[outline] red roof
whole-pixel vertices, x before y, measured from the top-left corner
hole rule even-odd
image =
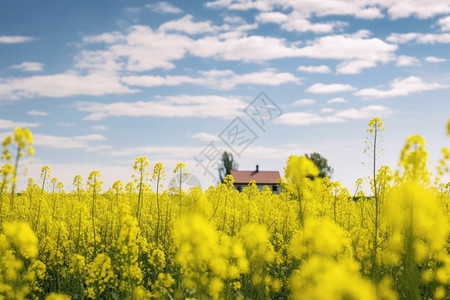
[[[258,184],[276,184],[281,177],[280,178],[280,173],[277,171],[239,171],[231,170],[231,175],[233,176],[235,184],[247,184],[251,181],[249,180],[254,180]]]

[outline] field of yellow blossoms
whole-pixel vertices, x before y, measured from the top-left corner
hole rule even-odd
[[[167,190],[166,171],[162,163],[156,163],[152,171],[146,157],[137,158],[134,167],[136,177],[129,183],[117,181],[110,187],[104,186],[100,173],[94,170],[87,179],[76,174],[72,187],[66,187],[53,176],[48,166],[43,166],[40,178],[28,179],[27,190],[17,191],[15,185],[20,158],[33,155],[32,134],[26,129],[18,128],[4,140],[0,184],[0,299],[368,299],[450,299],[450,229],[449,222],[450,184],[441,182],[439,178],[448,173],[449,151],[445,147],[437,170],[428,170],[424,138],[417,136],[409,137],[400,155],[399,165],[395,171],[383,165],[378,168],[379,141],[384,129],[381,119],[373,118],[368,125],[366,142],[372,173],[367,182],[371,187],[370,196],[361,190],[354,196],[339,183],[315,177],[318,173],[316,166],[305,157],[291,156],[287,159],[281,195],[273,194],[268,188],[260,192],[253,181],[241,193],[233,189],[233,178],[229,175],[216,187]],[[173,172],[181,176],[186,170],[185,164],[179,164]],[[357,185],[361,187],[364,181],[357,179]],[[450,122],[447,129],[450,135]]]

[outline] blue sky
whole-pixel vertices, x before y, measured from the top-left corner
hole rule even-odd
[[[360,163],[371,159],[363,154],[367,124],[372,117],[380,116],[386,124],[382,145],[385,151],[379,162],[395,169],[401,148],[409,134],[420,134],[427,140],[431,166],[440,158],[440,148],[449,144],[444,128],[449,117],[450,61],[450,3],[446,0],[423,1],[363,0],[295,0],[137,1],[54,1],[1,1],[0,7],[0,137],[4,137],[16,127],[29,127],[34,134],[36,155],[21,162],[31,176],[37,179],[42,165],[50,165],[52,172],[70,191],[73,177],[79,173],[85,180],[92,169],[102,171],[106,189],[116,180],[130,181],[134,159],[139,156],[148,156],[152,168],[157,161],[165,164],[169,180],[176,162],[185,162],[189,172],[199,177],[204,187],[216,183],[196,161],[209,162],[209,171],[215,175],[213,150],[231,151],[225,142],[237,117],[255,137],[235,151],[235,158],[242,170],[253,169],[257,163],[261,170],[279,170],[282,174],[288,155],[320,152],[335,170],[333,180],[338,180],[352,192],[356,178],[369,176],[370,170]],[[280,110],[266,116],[264,128],[260,128],[245,113],[246,108],[255,108],[253,100],[263,91]],[[269,108],[275,107],[266,99]]]

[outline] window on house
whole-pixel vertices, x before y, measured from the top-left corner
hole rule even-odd
[[[275,192],[277,191],[277,185],[272,185],[272,191]]]

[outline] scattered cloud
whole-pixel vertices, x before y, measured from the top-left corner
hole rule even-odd
[[[353,108],[336,112],[336,109],[327,108],[321,109],[320,113],[310,112],[295,112],[283,114],[279,118],[275,120],[276,123],[293,126],[302,126],[318,124],[344,123],[352,119],[369,119],[375,116],[385,116],[391,114],[390,108],[383,106],[375,105],[371,105],[359,109]]]
[[[361,73],[362,70],[368,68],[372,68],[376,66],[376,62],[375,61],[367,60],[351,60],[349,61],[345,61],[341,63],[337,66],[336,70],[338,74],[357,74]]]
[[[319,38],[311,42],[305,47],[298,49],[298,55],[311,58],[340,60],[344,61],[337,67],[337,73],[348,74],[358,74],[362,69],[374,67],[379,63],[386,63],[395,59],[395,52],[399,46],[387,43],[380,39],[371,37],[371,32],[365,30],[361,30],[353,34],[331,35]]]
[[[38,127],[39,125],[39,123],[29,122],[20,122],[9,120],[4,119],[0,119],[0,129],[13,129],[19,127],[27,128]]]
[[[237,61],[261,61],[291,57],[300,57],[299,49],[294,46],[287,43],[285,39],[266,36],[253,35],[251,36],[241,32],[234,32],[231,34],[226,34],[215,36],[208,36],[194,41],[190,48],[190,53],[195,56],[206,58],[211,57],[224,60]]]
[[[364,107],[360,109],[355,109],[353,108],[341,111],[335,114],[335,116],[339,118],[352,119],[370,119],[374,117],[382,117],[391,114],[391,109],[387,107],[379,105],[369,105],[371,106]]]
[[[301,14],[307,18],[314,16],[321,17],[335,15],[348,15],[363,19],[372,19],[384,17],[383,10],[386,10],[391,19],[407,18],[413,16],[423,19],[433,17],[437,15],[450,13],[450,4],[445,0],[436,0],[431,2],[427,2],[422,0],[396,1],[377,0],[373,1],[349,1],[341,0],[319,1],[301,0],[276,2],[278,1],[256,0],[252,1],[244,0],[214,0],[206,3],[206,6],[212,8],[227,8],[231,10],[247,10],[254,9],[265,12],[270,12],[276,8],[281,7],[286,10],[290,9]]]
[[[243,24],[245,23],[244,19],[238,16],[234,16],[226,15],[223,19],[225,23],[238,24]]]
[[[281,28],[285,30],[291,32],[293,31],[300,32],[329,33],[334,31],[334,30],[342,27],[347,26],[347,23],[338,21],[323,23],[313,23],[308,20],[304,15],[305,14],[295,11],[289,14],[285,14],[280,12],[262,12],[256,16],[256,20],[261,23],[274,23],[279,24]]]
[[[425,33],[407,33],[403,34],[393,33],[387,37],[387,41],[398,44],[404,44],[412,42],[419,44],[427,44],[446,43],[450,43],[450,33],[435,34],[431,33],[423,34]]]
[[[11,66],[12,69],[17,69],[29,72],[36,72],[41,71],[44,69],[45,65],[41,63],[35,62],[23,62],[20,64]]]
[[[99,134],[88,134],[90,135],[79,136],[75,136],[72,138],[76,140],[91,141],[99,141],[106,140],[106,139],[103,135]]]
[[[112,156],[138,156],[145,155],[151,157],[167,157],[179,159],[186,158],[192,158],[203,150],[204,146],[200,147],[184,146],[144,146],[142,147],[126,147],[116,150],[111,150],[108,154]]]
[[[324,113],[329,114],[334,112],[336,110],[332,108],[323,108],[319,111],[322,113]]]
[[[329,84],[317,83],[312,85],[305,91],[312,93],[319,94],[337,93],[340,92],[345,92],[352,91],[356,90],[356,88],[348,84]]]
[[[413,16],[423,19],[431,18],[437,15],[446,14],[450,13],[450,3],[446,0],[440,0],[426,1],[420,0],[398,1],[392,1],[376,0],[381,5],[387,7],[389,16],[393,19],[407,18]]]
[[[131,86],[142,86],[146,87],[163,86],[174,86],[187,83],[205,86],[213,89],[224,90],[234,89],[238,85],[249,84],[275,86],[287,83],[301,83],[301,79],[289,73],[278,73],[273,69],[267,69],[262,71],[243,74],[237,74],[231,70],[219,70],[199,71],[201,77],[177,76],[153,76],[147,75],[122,77],[121,81]]]
[[[94,130],[104,131],[107,130],[107,126],[101,125],[95,125],[90,127]]]
[[[47,112],[41,111],[31,110],[27,112],[28,115],[37,116],[47,116],[50,114]]]
[[[67,127],[71,127],[75,125],[75,123],[67,122],[58,122],[58,125],[61,126]]]
[[[196,96],[184,95],[178,95],[174,96],[168,96],[159,101],[119,102],[110,103],[88,102],[77,102],[75,105],[78,110],[90,113],[84,120],[100,120],[107,117],[118,116],[145,117],[190,117],[207,118],[212,117],[216,118],[229,119],[241,115],[243,109],[248,105],[237,97],[225,97],[213,95]]]
[[[115,31],[113,32],[108,32],[97,35],[83,37],[83,42],[86,43],[103,43],[112,44],[118,42],[124,41],[125,40],[125,36],[121,32]]]
[[[415,57],[403,55],[402,55],[397,58],[397,66],[403,67],[404,66],[419,66],[420,64],[420,60]]]
[[[349,102],[349,101],[342,97],[336,97],[331,99],[330,99],[325,103],[330,104],[347,103]]]
[[[359,96],[365,99],[376,99],[392,97],[404,96],[408,95],[412,93],[416,93],[424,91],[440,89],[449,88],[450,86],[438,83],[429,83],[424,81],[420,78],[415,76],[411,76],[406,78],[398,78],[394,79],[390,85],[390,89],[382,89],[372,88],[362,89],[354,93],[357,96]]]
[[[315,101],[317,100],[311,99],[299,99],[292,103],[293,106],[302,106],[311,105],[317,102]]]
[[[42,134],[34,134],[34,145],[58,149],[84,149],[88,150],[88,148],[92,146],[91,142],[100,141],[107,139],[101,135],[95,134],[80,136],[67,137],[63,136],[57,136]]]
[[[325,74],[330,73],[332,72],[330,68],[326,65],[320,65],[318,66],[299,66],[297,69],[297,70],[309,73],[320,73]]]
[[[259,35],[251,35],[247,32],[256,28],[258,24],[226,24],[219,27],[212,25],[210,21],[194,22],[190,14],[180,19],[164,23],[156,31],[148,26],[139,25],[131,26],[125,34],[114,32],[84,38],[86,42],[105,42],[106,49],[101,50],[97,49],[91,50],[83,49],[77,59],[76,67],[90,71],[106,70],[110,72],[127,71],[143,72],[158,68],[167,69],[175,68],[174,61],[182,59],[187,55],[203,58],[209,58],[232,61],[257,62],[284,58],[301,57],[320,59],[331,59],[341,61],[337,69],[337,73],[348,74],[356,74],[367,68],[375,67],[378,63],[384,63],[395,60],[395,52],[399,46],[371,37],[370,31],[362,30],[352,34],[339,34],[321,37],[308,42],[301,48],[298,43],[290,42],[283,38]],[[331,72],[326,65],[319,66],[300,66],[299,70],[307,72],[327,73]],[[190,37],[185,34],[215,33],[213,35],[207,34],[197,38]]]
[[[441,27],[441,31],[450,31],[450,16],[446,16],[438,20],[437,24]]]
[[[119,60],[117,56],[114,52],[106,50],[87,50],[83,49],[75,58],[76,62],[74,68],[82,71],[86,70],[90,73],[101,73],[116,74],[120,71],[124,69],[125,64],[123,61]]]
[[[159,30],[165,32],[175,31],[176,32],[182,32],[193,35],[198,34],[215,32],[218,28],[212,25],[210,21],[197,22],[193,22],[193,15],[187,15],[182,18],[177,20],[167,22],[163,24],[159,27]]]
[[[215,141],[219,141],[220,139],[218,136],[218,135],[213,134],[204,132],[200,132],[191,136],[192,138],[207,142]]]
[[[192,40],[186,36],[178,34],[169,34],[162,31],[154,31],[148,26],[136,25],[129,28],[125,43],[117,43],[110,46],[106,53],[111,53],[115,61],[123,59],[126,59],[125,69],[129,71],[148,71],[156,68],[171,69],[176,67],[171,61],[180,59],[184,57],[188,49],[192,44]]]
[[[36,40],[37,40],[37,38],[25,36],[0,36],[0,44],[14,44],[30,42]]]
[[[45,97],[68,97],[78,95],[100,96],[110,94],[127,94],[137,92],[137,90],[133,90],[128,87],[123,85],[119,82],[119,78],[113,75],[101,74],[91,74],[83,76],[73,73],[64,73],[62,74],[16,78],[0,79],[0,99],[4,99],[15,100],[24,98]]]
[[[140,76],[126,76],[121,78],[121,81],[126,84],[132,86],[152,87],[159,86],[175,86],[187,83],[197,83],[201,81],[201,77],[200,79],[187,76],[159,76],[144,75]]]
[[[140,13],[142,10],[142,8],[136,7],[128,7],[124,9],[125,12],[129,14],[133,14]]]
[[[168,2],[162,1],[164,2],[159,2],[152,4],[148,4],[145,6],[155,12],[165,14],[177,14],[182,13],[182,10],[179,8]]]
[[[304,112],[294,112],[290,113],[286,113],[282,115],[274,121],[276,123],[293,126],[302,126],[316,124],[341,123],[346,121],[342,118],[338,118],[333,116],[323,116],[316,113]]]
[[[362,2],[337,0],[329,1],[310,1],[306,0],[284,1],[279,5],[274,1],[256,0],[258,1],[234,0],[217,0],[206,3],[206,6],[213,8],[227,8],[231,10],[247,10],[254,9],[266,12],[270,12],[277,6],[281,6],[285,9],[291,9],[295,12],[300,14],[307,19],[313,15],[315,15],[320,17],[332,15],[352,15],[358,18],[369,19],[379,18],[383,16],[381,10],[375,4],[370,6]]]
[[[425,61],[432,63],[438,63],[445,62],[448,60],[444,58],[442,58],[431,56],[427,56],[426,58],[425,56]]]

